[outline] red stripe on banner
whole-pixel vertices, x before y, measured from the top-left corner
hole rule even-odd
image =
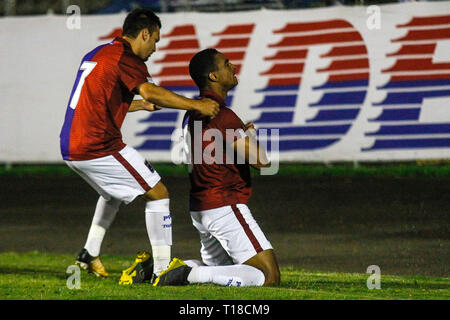
[[[186,40],[171,40],[167,46],[165,47],[160,48],[159,50],[163,50],[182,49],[199,49],[200,47],[199,43],[197,39],[190,39]]]
[[[225,55],[231,62],[236,61],[240,61],[244,59],[246,51],[231,51],[221,50],[221,53]]]
[[[263,59],[269,61],[272,60],[280,60],[299,59],[305,59],[307,55],[307,50],[305,49],[303,50],[287,50],[279,51],[274,55],[271,57],[267,57]]]
[[[247,47],[250,40],[250,38],[225,38],[227,39],[222,39],[213,47],[216,48],[230,48],[243,47]]]
[[[257,253],[263,251],[263,250],[260,244],[251,230],[249,226],[245,220],[242,214],[236,205],[231,205],[231,207],[235,215],[242,227],[243,227],[244,231],[251,242],[254,248]]]
[[[421,26],[429,26],[446,24],[450,24],[450,15],[445,15],[443,16],[420,17],[413,17],[411,21],[409,23],[401,25],[397,25],[397,27]]]
[[[301,77],[290,77],[286,78],[273,78],[269,79],[268,86],[276,86],[291,85],[295,85],[300,84],[301,80]]]
[[[120,153],[114,153],[113,155],[115,159],[119,161],[125,168],[135,179],[146,192],[147,192],[152,189],[146,182],[144,179],[132,166]]]
[[[189,70],[188,66],[181,66],[179,67],[163,67],[159,73],[154,75],[154,77],[169,76],[174,76],[183,75],[189,76]]]
[[[402,45],[400,49],[397,52],[393,53],[387,54],[388,57],[392,56],[405,55],[427,54],[433,54],[434,52],[436,47],[436,43],[432,43],[433,44],[408,45]]]
[[[320,56],[322,57],[332,57],[337,56],[356,55],[367,54],[366,46],[362,45],[357,45],[355,46],[340,46],[331,48],[331,50],[327,53]]]
[[[405,71],[415,71],[438,70],[443,70],[450,69],[450,63],[433,63],[432,58],[426,58],[422,59],[398,59],[392,67],[388,69],[382,70],[382,72]]]
[[[180,25],[182,26],[177,26],[174,28],[172,30],[169,34],[164,35],[163,38],[168,37],[177,36],[196,35],[195,28],[193,25]]]
[[[433,80],[446,79],[450,79],[450,73],[445,73],[447,74],[435,74],[419,75],[421,74],[416,75],[396,76],[392,76],[390,81],[392,82],[399,81],[406,81],[425,80]]]
[[[369,62],[367,58],[362,58],[364,59],[341,60],[332,61],[332,63],[326,68],[318,69],[317,72],[333,71],[338,70],[360,69],[370,68],[369,67]]]
[[[342,20],[329,20],[325,21],[306,23],[289,23],[283,28],[274,32],[275,34],[284,33],[301,32],[308,31],[312,31],[328,29],[349,28],[354,28],[348,21]]]
[[[104,36],[102,36],[97,39],[101,40],[105,40],[114,39],[114,38],[122,36],[122,28],[116,28],[108,34]]]
[[[255,25],[253,24],[247,24],[245,25],[234,25],[228,26],[225,30],[221,31],[223,32],[213,33],[214,36],[225,35],[247,34],[248,34],[252,33]]]
[[[409,30],[407,34],[403,37],[391,41],[394,42],[406,41],[421,40],[426,40],[449,39],[450,37],[450,28],[441,28],[443,29],[421,30]]]
[[[303,72],[304,64],[302,63],[295,63],[293,64],[289,63],[287,64],[276,64],[269,70],[265,72],[260,73],[260,75],[277,74],[301,73]]]
[[[350,32],[331,33],[314,35],[306,36],[298,36],[284,37],[279,43],[269,45],[270,48],[277,47],[302,46],[312,45],[317,44],[323,44],[345,42],[354,42],[363,40],[359,32],[355,31],[348,31]]]
[[[159,60],[153,61],[156,63],[161,63],[180,62],[185,62],[189,63],[189,62],[194,55],[195,55],[196,51],[195,52],[185,53],[180,53],[168,54],[163,58]]]
[[[343,81],[362,80],[367,80],[369,77],[369,73],[351,73],[351,74],[331,75],[329,76],[328,81],[329,82],[339,82]]]

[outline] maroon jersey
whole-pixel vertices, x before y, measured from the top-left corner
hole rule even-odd
[[[86,54],[81,63],[67,108],[65,120],[60,136],[61,151],[64,160],[87,160],[106,156],[119,151],[125,147],[120,130],[134,96],[133,89],[151,79],[145,63],[137,56],[133,52],[129,43],[122,38],[116,38],[112,42],[98,47]]]
[[[222,98],[213,92],[205,92],[200,96],[213,99],[220,104],[220,110],[217,116],[212,120],[208,117],[203,116],[197,112],[188,112],[186,115],[188,123],[188,127],[191,138],[191,154],[193,158],[195,154],[200,152],[195,149],[201,146],[201,155],[203,155],[206,148],[211,148],[211,141],[207,141],[203,138],[201,143],[195,143],[194,126],[194,121],[201,121],[202,127],[202,137],[206,130],[211,129],[217,129],[221,134],[221,141],[217,141],[212,139],[216,145],[222,144],[223,148],[223,157],[211,163],[211,159],[201,158],[201,163],[196,164],[194,160],[190,174],[190,181],[191,185],[190,196],[190,210],[195,211],[206,210],[239,203],[246,204],[251,196],[251,184],[250,169],[248,164],[237,164],[236,159],[233,161],[227,161],[226,156],[227,144],[231,144],[242,137],[238,135],[230,135],[230,131],[240,130],[242,133],[243,123],[239,117],[230,109],[225,104]],[[211,152],[212,155],[218,157],[220,153]]]

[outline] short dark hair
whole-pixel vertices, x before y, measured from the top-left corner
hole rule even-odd
[[[220,52],[213,48],[209,48],[201,51],[194,55],[190,61],[189,68],[190,75],[193,80],[200,89],[204,89],[207,84],[208,76],[210,72],[217,71],[216,60],[216,55]]]
[[[136,38],[141,30],[148,28],[150,33],[153,33],[157,27],[161,28],[161,22],[158,16],[152,11],[148,9],[141,8],[137,8],[130,12],[125,19],[123,27],[122,35],[131,37]]]

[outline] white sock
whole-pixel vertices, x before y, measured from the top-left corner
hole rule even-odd
[[[108,201],[104,198],[100,196],[98,201],[96,207],[94,215],[85,246],[88,252],[91,256],[95,257],[99,256],[102,242],[104,238],[106,232],[109,228],[113,221],[120,207],[121,201],[116,199],[112,199]]]
[[[201,266],[193,267],[187,279],[190,283],[212,283],[225,286],[262,286],[265,281],[265,277],[262,271],[254,267],[242,264],[242,265],[212,266]]]
[[[198,260],[192,259],[190,260],[184,260],[184,262],[185,262],[187,266],[191,267],[191,268],[200,266],[204,266],[206,265],[202,262]]]
[[[152,252],[154,263],[154,273],[158,275],[169,266],[171,256],[172,234],[172,221],[169,208],[170,200],[168,199],[162,199],[147,202],[145,210],[145,217],[147,230],[151,246],[152,246]]]

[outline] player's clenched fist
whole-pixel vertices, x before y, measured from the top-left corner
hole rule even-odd
[[[209,117],[213,118],[219,113],[220,109],[219,104],[215,101],[211,99],[205,98],[204,99],[198,100],[198,105],[196,109],[198,111],[202,114]]]

